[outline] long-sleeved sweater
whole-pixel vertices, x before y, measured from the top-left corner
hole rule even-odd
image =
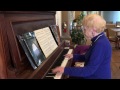
[[[75,54],[73,55],[73,59],[74,61],[78,61],[81,60],[85,62],[85,63],[84,67],[65,67],[64,72],[65,75],[73,76],[78,77],[83,77],[85,79],[111,79],[111,62],[112,50],[111,45],[109,41],[105,35],[103,31],[102,33],[101,33],[93,38],[91,39],[92,43],[89,49],[86,53],[85,55]]]

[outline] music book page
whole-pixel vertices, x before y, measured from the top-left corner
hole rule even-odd
[[[51,31],[50,31],[49,27],[44,27],[46,28],[39,29],[34,31],[36,38],[42,50],[45,55],[46,59],[58,46],[55,41],[53,36],[52,35]]]

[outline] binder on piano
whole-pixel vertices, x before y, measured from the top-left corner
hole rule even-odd
[[[59,33],[59,30],[58,30],[56,25],[50,25],[49,27],[52,33],[55,40],[58,46],[59,44],[60,46],[60,37],[58,33]]]
[[[27,57],[28,57],[30,63],[33,68],[34,69],[35,69],[46,59],[42,51],[39,46],[35,36],[34,33],[35,32],[30,32],[20,35],[17,36],[19,40],[19,41],[23,48]]]

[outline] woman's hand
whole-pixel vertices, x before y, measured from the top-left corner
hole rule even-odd
[[[67,57],[70,61],[71,58],[73,58],[73,54],[68,54],[64,55],[66,59]]]
[[[53,69],[52,68],[52,73],[63,73],[64,71],[64,67],[58,66],[60,67],[57,67]]]

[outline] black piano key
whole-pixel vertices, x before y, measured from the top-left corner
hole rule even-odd
[[[43,79],[54,79],[54,77],[46,77]]]
[[[55,74],[46,74],[49,76],[55,76]]]
[[[56,75],[51,72],[50,72],[46,75],[51,76],[53,76]]]
[[[62,53],[61,54],[52,67],[53,68],[54,68],[61,65],[61,64],[65,57],[64,58],[65,53],[66,55],[69,50],[70,49],[68,49],[64,49]]]

